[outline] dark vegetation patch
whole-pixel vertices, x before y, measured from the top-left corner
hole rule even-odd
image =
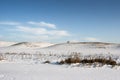
[[[100,58],[102,57],[93,58],[89,57],[85,58],[81,58],[76,55],[74,57],[70,57],[65,59],[66,60],[62,60],[58,63],[61,64],[72,64],[76,63],[87,64],[91,64],[89,65],[93,64],[97,64],[108,65],[112,65],[113,66],[118,65],[117,62],[110,57],[108,58]]]
[[[45,63],[50,63],[50,61],[44,61],[46,62],[42,62]]]

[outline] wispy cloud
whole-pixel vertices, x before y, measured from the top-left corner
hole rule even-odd
[[[101,41],[99,39],[92,37],[87,37],[86,36],[85,41],[95,42],[96,41]]]
[[[0,25],[20,25],[22,23],[16,22],[2,22],[4,21],[0,22]]]
[[[40,22],[29,21],[28,24],[30,24],[43,27],[47,27],[51,28],[56,29],[56,25],[51,23],[43,22],[44,21]]]
[[[25,26],[17,26],[16,29],[13,29],[21,32],[22,32],[34,34],[40,35],[41,34],[46,34],[47,30],[44,28],[33,28]]]
[[[19,31],[32,34],[35,35],[49,35],[62,37],[66,36],[70,36],[70,35],[67,31],[63,30],[50,30],[43,28],[35,28],[23,26],[18,26],[17,25],[16,30]]]
[[[6,30],[7,32],[6,34],[10,36],[6,37],[12,40],[12,38],[19,41],[19,40],[24,41],[24,40],[35,41],[41,40],[45,41],[54,40],[61,39],[61,40],[71,36],[71,34],[66,30],[61,30],[57,29],[56,25],[54,24],[43,22],[36,22],[33,21],[29,22],[23,22],[25,23],[17,22],[0,22],[0,25],[10,25],[14,27],[10,28],[5,28],[5,32]],[[8,33],[10,34],[7,34]]]

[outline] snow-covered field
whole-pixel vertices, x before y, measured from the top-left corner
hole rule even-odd
[[[75,63],[77,64],[65,64],[61,65],[56,63],[67,58],[72,54],[76,53],[78,54],[79,53],[81,58],[97,57],[101,57],[101,56],[107,59],[109,57],[114,60],[119,64],[120,64],[120,44],[110,43],[91,42],[87,42],[67,43],[54,44],[48,43],[31,43],[26,42],[16,43],[4,42],[4,45],[2,41],[1,43],[2,45],[0,48],[0,80],[120,80],[120,66],[118,65],[117,65],[113,67],[110,65],[104,65],[100,67],[96,67],[93,65],[88,65],[84,66],[81,64]],[[50,61],[50,63],[43,63],[46,61]]]
[[[72,67],[64,65],[60,66],[61,65],[47,64],[36,64],[24,63],[4,62],[0,62],[0,80],[120,80],[120,70],[114,69],[109,68],[104,66],[105,67],[99,68],[92,68],[76,67]]]

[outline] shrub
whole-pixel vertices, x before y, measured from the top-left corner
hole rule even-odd
[[[80,58],[68,58],[67,60],[66,58],[63,62],[63,60],[58,63],[60,64],[69,64],[76,63],[80,63]]]
[[[89,63],[100,63],[110,65],[117,65],[116,61],[115,61],[111,59],[107,60],[108,59],[101,59],[95,58],[97,59],[92,59],[88,60],[90,59],[86,59],[80,60],[82,61],[79,63],[84,63],[82,64]]]
[[[46,62],[42,62],[45,63],[50,63],[50,61],[44,61]]]
[[[66,60],[62,60],[58,63],[61,64],[69,64],[76,63],[89,64],[96,64],[97,66],[98,63],[104,65],[105,65],[105,64],[114,66],[117,65],[116,61],[114,61],[110,56],[109,59],[103,58],[104,57],[100,58],[101,57],[97,58],[91,58],[91,56],[84,59],[80,59],[80,56],[76,54],[73,55],[69,56],[71,57],[64,59]]]
[[[80,61],[81,61],[79,57],[80,57],[80,54],[74,53],[75,54],[71,54],[69,57],[69,58],[66,59],[59,62],[59,64],[69,64],[76,63],[80,63]]]

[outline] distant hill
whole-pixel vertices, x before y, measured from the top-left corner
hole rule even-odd
[[[41,48],[46,47],[53,45],[53,44],[45,42],[19,42],[21,43],[17,43],[10,46],[13,47],[19,47],[23,48],[27,47],[32,48],[37,47]]]
[[[70,47],[73,48],[71,47],[76,48],[84,47],[87,48],[106,48],[110,47],[108,48],[113,47],[120,47],[120,44],[112,43],[98,42],[71,42],[67,43],[62,43],[50,46],[47,48],[55,48],[59,47],[63,48],[64,47]]]
[[[0,41],[0,47],[6,47],[12,45],[17,43],[15,42],[10,42],[4,41]]]
[[[120,44],[114,43],[97,42],[68,42],[70,43],[66,42],[66,43],[53,44],[45,42],[19,42],[21,43],[17,43],[13,44],[12,42],[12,45],[10,44],[5,47],[0,48],[0,52],[4,53],[9,52],[13,53],[11,52],[19,53],[24,52],[33,54],[40,53],[47,54],[51,53],[56,54],[67,54],[72,52],[76,52],[80,53],[79,52],[83,54],[104,54],[102,53],[106,54],[110,53],[115,54],[119,54],[120,50]]]

